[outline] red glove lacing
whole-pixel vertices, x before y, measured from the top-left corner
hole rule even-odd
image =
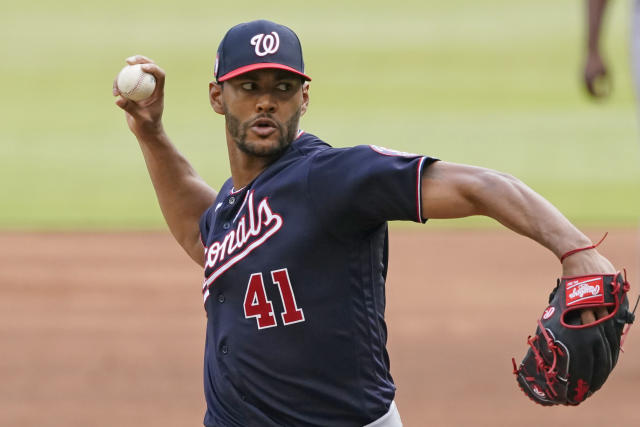
[[[616,298],[616,310],[619,305],[623,299],[625,294],[630,290],[630,285],[627,280],[626,268],[624,271],[624,282],[622,288],[617,282],[617,280],[614,280],[614,288],[612,292]],[[624,353],[623,346],[624,342],[632,324],[633,323],[628,323],[624,331],[621,336],[620,343],[620,350]],[[630,314],[634,315],[640,300],[640,295],[639,295],[633,310]]]
[[[539,319],[538,320],[538,324],[544,338],[549,349],[553,356],[553,361],[550,366],[546,363],[539,350],[536,348],[535,343],[540,337],[537,335],[532,337],[528,337],[527,342],[531,348],[536,362],[536,367],[537,373],[544,373],[546,383],[549,392],[553,397],[557,397],[557,393],[555,389],[555,385],[558,381],[557,377],[558,373],[556,369],[558,354],[565,356],[564,352],[560,347],[556,345],[554,341],[549,335]],[[512,359],[514,369],[513,374],[518,375],[520,370],[516,366],[515,358]],[[535,377],[524,377],[528,381],[535,381]]]

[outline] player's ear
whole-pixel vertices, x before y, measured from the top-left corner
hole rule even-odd
[[[303,115],[306,113],[309,103],[309,82],[304,81],[302,88],[303,103],[301,107],[301,115]]]
[[[223,88],[222,83],[210,82],[209,85],[209,95],[210,103],[214,111],[219,114],[224,115],[224,109],[223,105],[222,94]]]

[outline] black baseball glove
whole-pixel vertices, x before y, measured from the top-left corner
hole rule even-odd
[[[628,310],[629,306],[627,296],[630,286],[625,277],[620,273],[614,275],[593,275],[564,278],[558,281],[556,288],[550,294],[548,306],[539,320],[535,335],[528,338],[529,349],[519,368],[513,359],[514,372],[520,387],[533,401],[542,405],[577,405],[596,391],[601,388],[616,364],[621,346],[621,341],[634,319],[634,314]],[[582,308],[606,307],[609,314],[593,323],[582,325],[580,315]],[[626,331],[622,332],[625,324],[629,324]]]

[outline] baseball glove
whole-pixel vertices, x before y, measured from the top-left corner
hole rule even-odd
[[[630,312],[627,296],[630,286],[625,277],[620,273],[613,275],[593,275],[561,278],[550,295],[549,304],[538,323],[538,327],[534,336],[529,336],[527,341],[530,347],[519,368],[513,359],[514,374],[521,389],[536,403],[547,406],[560,404],[567,405],[577,405],[596,391],[600,389],[616,364],[623,339],[634,319],[634,313]],[[605,306],[609,314],[593,323],[582,325],[580,315],[581,309]],[[623,334],[625,323],[629,325]]]

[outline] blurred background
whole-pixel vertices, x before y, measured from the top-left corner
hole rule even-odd
[[[205,317],[199,297],[201,271],[180,252],[167,233],[140,151],[111,95],[112,82],[128,56],[141,53],[154,59],[167,73],[164,121],[168,134],[197,170],[216,189],[229,175],[222,119],[211,110],[207,96],[217,45],[229,26],[262,17],[290,26],[302,40],[307,73],[312,76],[311,104],[301,126],[335,146],[372,144],[500,170],[517,176],[548,199],[596,241],[607,229],[633,246],[619,255],[637,272],[637,230],[640,208],[640,148],[628,54],[631,1],[609,2],[601,44],[613,78],[613,93],[602,103],[589,100],[581,83],[586,39],[586,14],[583,1],[377,1],[238,1],[226,4],[200,0],[166,1],[35,1],[3,3],[0,13],[0,426],[199,425],[203,412],[201,367]],[[462,229],[485,238],[496,226],[493,221],[475,218],[393,227],[458,235]],[[417,421],[420,404],[413,408],[398,405],[412,425],[430,425]],[[525,302],[527,332],[542,303]],[[499,425],[490,410],[475,425]],[[393,362],[395,348],[416,351],[407,342],[390,342]],[[512,348],[524,350],[524,332],[518,332]],[[509,376],[507,396],[521,402]],[[555,261],[547,259],[549,274],[557,274]],[[391,305],[392,315],[402,316],[402,305]],[[441,419],[431,425],[465,425]],[[437,238],[439,246],[459,239]],[[410,374],[400,377],[409,385]]]
[[[401,150],[428,154],[451,161],[491,167],[516,175],[559,206],[570,218],[582,224],[636,224],[640,205],[640,147],[637,140],[628,53],[629,1],[610,2],[602,42],[614,79],[614,93],[605,103],[588,102],[580,81],[585,48],[585,13],[582,1],[409,1],[395,2],[373,1],[240,1],[225,5],[204,1],[161,2],[148,0],[99,2],[63,0],[56,2],[35,1],[3,4],[0,17],[2,85],[0,167],[0,227],[7,229],[156,229],[164,227],[139,149],[110,93],[112,82],[127,56],[138,53],[151,57],[167,71],[165,125],[174,142],[214,188],[229,176],[222,119],[209,108],[207,89],[219,40],[231,25],[263,17],[289,24],[302,39],[307,70],[312,77],[310,111],[303,120],[303,128],[338,146],[373,142]]]

